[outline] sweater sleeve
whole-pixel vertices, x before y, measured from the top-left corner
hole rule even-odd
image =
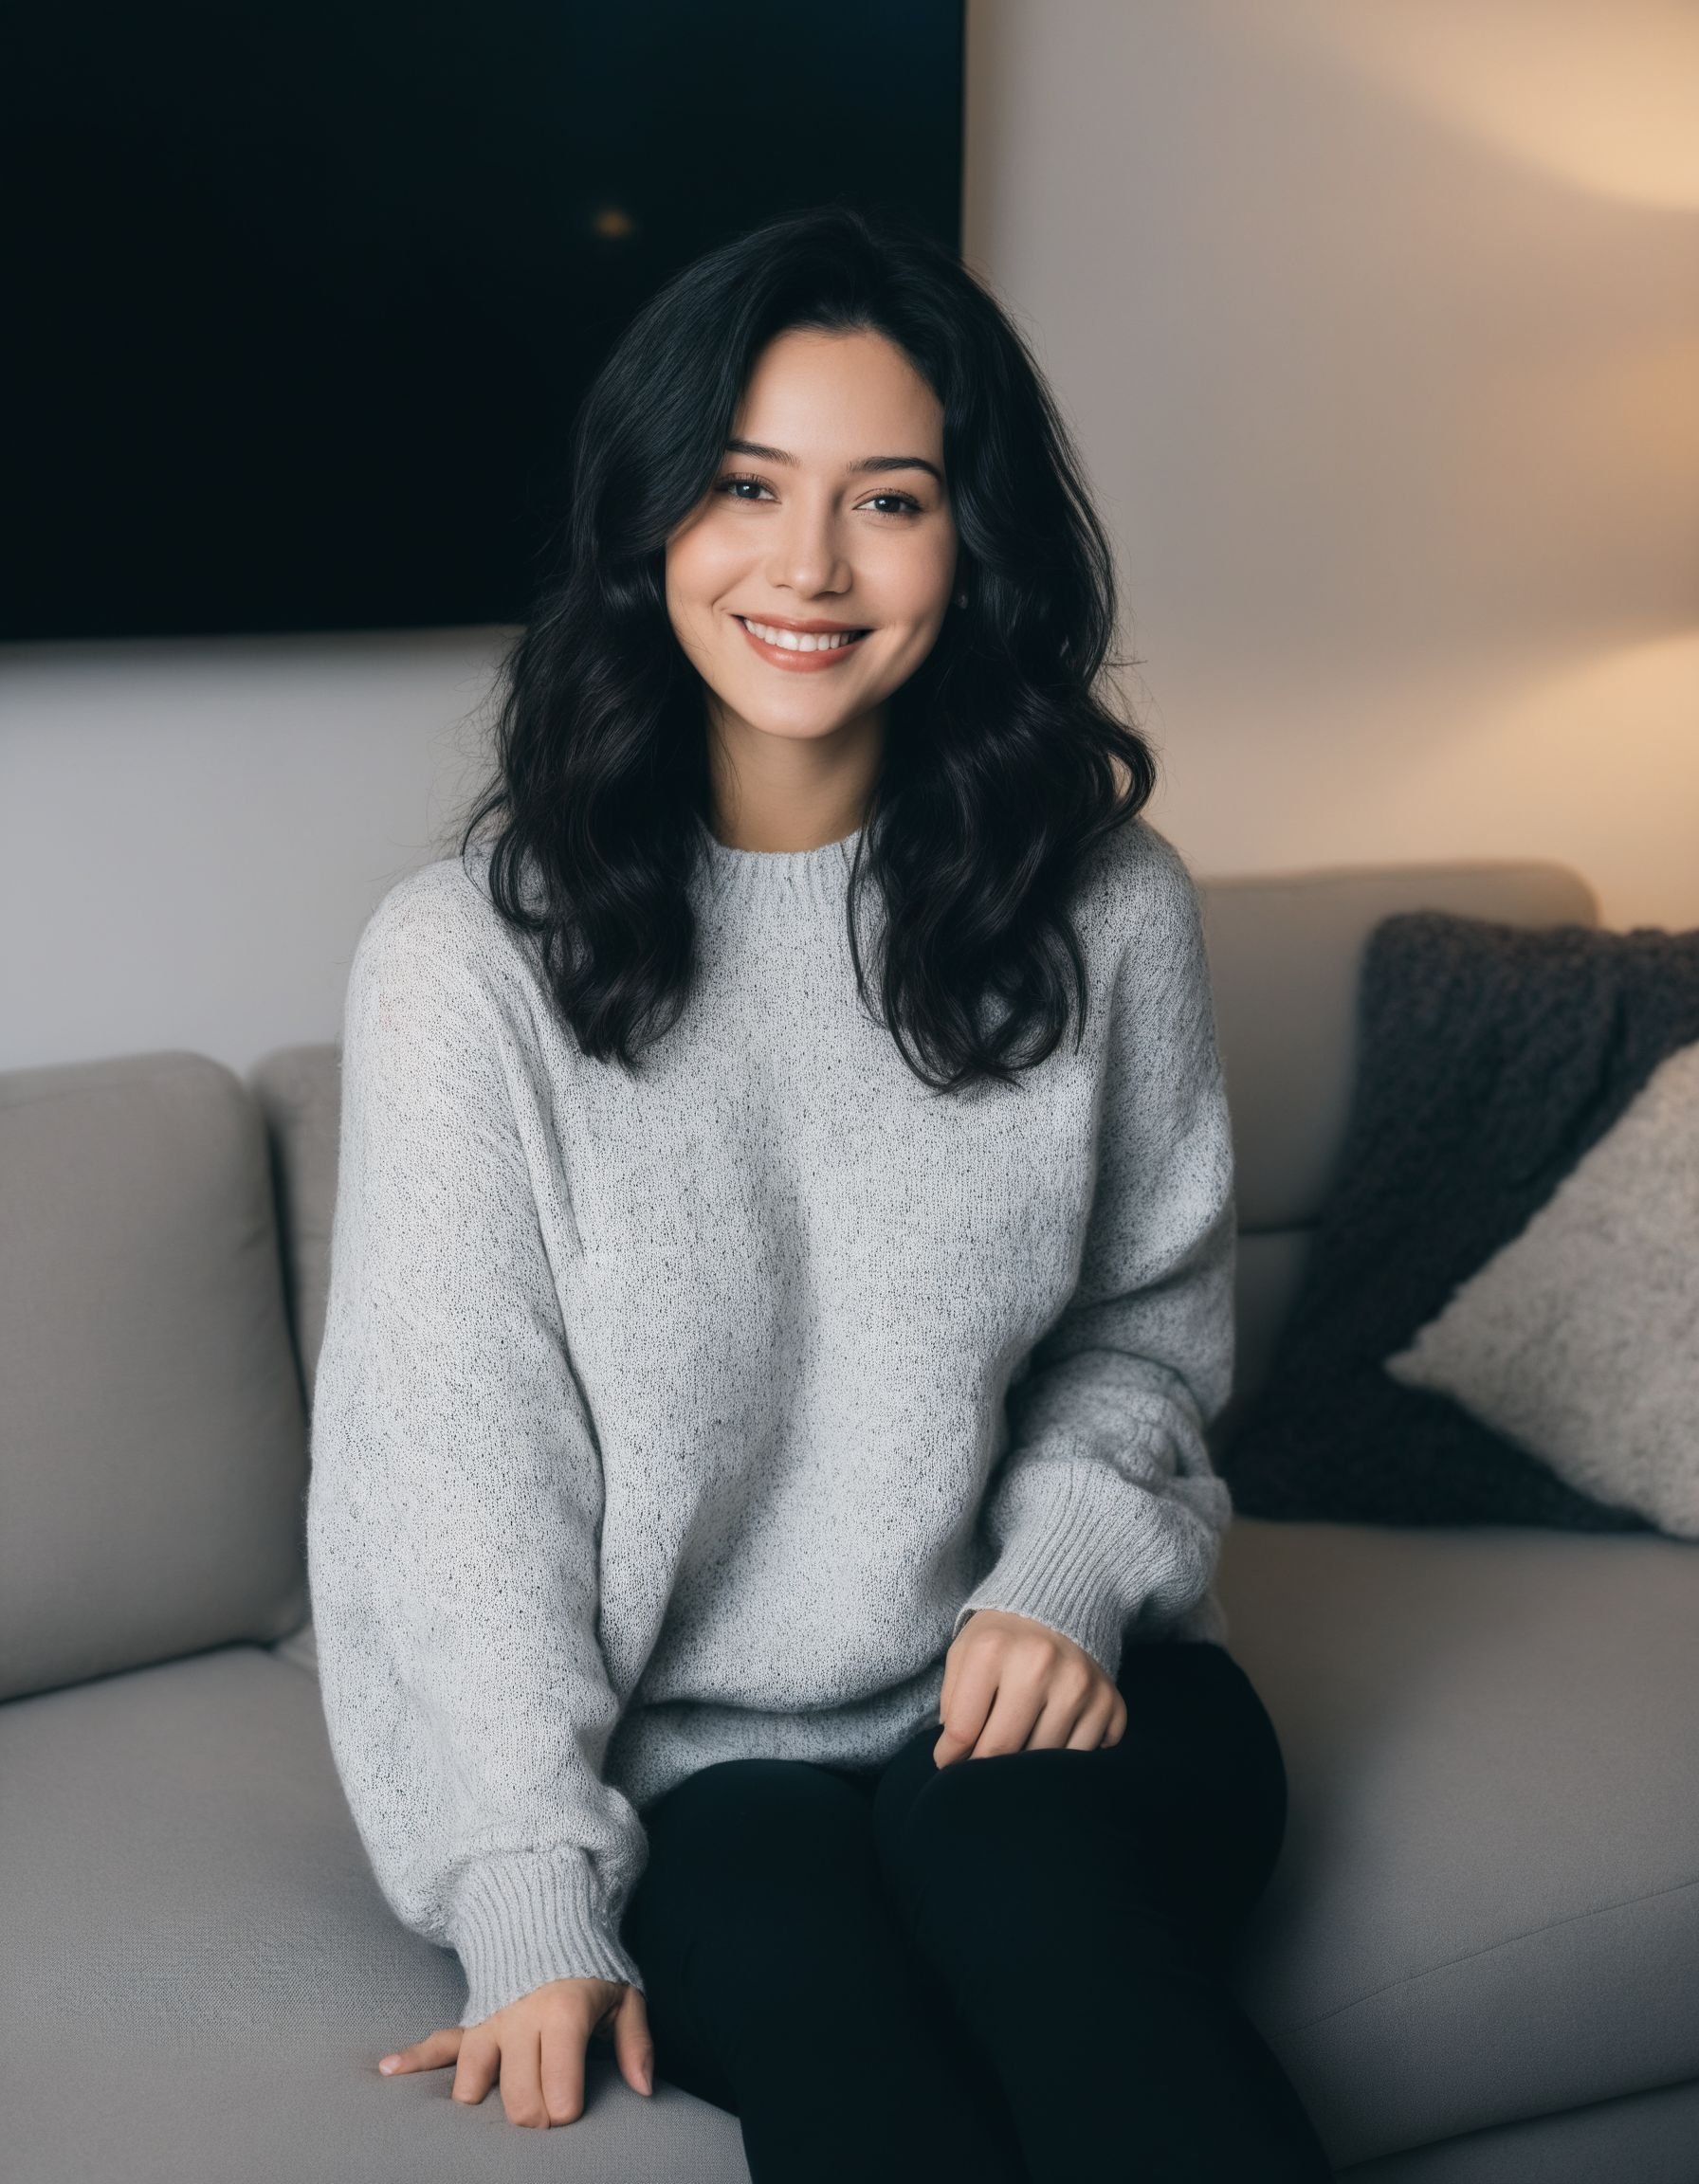
[[[1152,829],[1111,997],[1097,1174],[1077,1285],[1065,1310],[1034,1347],[1007,1396],[1010,1439],[980,1515],[997,1558],[957,1615],[953,1638],[977,1607],[1030,1616],[1071,1638],[1116,1677],[1126,1626],[1135,1615],[1147,1635],[1188,1621],[1188,1635],[1225,1636],[1225,1622],[1210,1593],[1233,1503],[1228,1486],[1214,1471],[1203,1432],[1230,1396],[1234,1358],[1233,1284],[1236,1235],[1233,1149],[1199,903],[1179,852]]]
[[[617,1930],[623,1906],[647,1860],[647,1837],[635,1809],[598,1774],[618,1710],[596,1635],[602,1480],[598,1446],[573,1370],[507,1070],[519,1067],[511,1010],[503,1015],[503,966],[479,963],[466,909],[414,874],[378,905],[355,952],[344,1015],[338,1168],[328,1305],[312,1422],[307,1554],[323,1705],[336,1768],[382,1894],[404,1925],[458,1954],[467,1981],[465,2027],[555,1978],[594,1975],[643,1985]]]

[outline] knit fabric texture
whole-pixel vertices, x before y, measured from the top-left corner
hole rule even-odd
[[[1351,1109],[1331,1186],[1270,1366],[1217,1457],[1239,1514],[1272,1520],[1410,1526],[1513,1525],[1624,1532],[1653,1528],[1640,1510],[1599,1498],[1450,1395],[1389,1371],[1388,1364],[1546,1207],[1583,1156],[1617,1127],[1664,1058],[1699,1037],[1699,929],[1528,927],[1435,910],[1388,915],[1370,933],[1359,974],[1357,1066]],[[1617,1299],[1609,1316],[1651,1343],[1656,1333]],[[1604,1429],[1611,1408],[1595,1388],[1588,1415]],[[1534,1347],[1562,1338],[1547,1317]]]
[[[1198,899],[1180,854],[1141,814],[1092,848],[1072,906],[1090,990],[1086,1023],[1016,1082],[941,1094],[921,1083],[855,989],[846,892],[858,835],[805,852],[737,850],[698,822],[698,972],[685,1011],[632,1072],[585,1058],[546,985],[537,943],[514,933],[487,898],[487,848],[431,864],[393,885],[360,934],[347,989],[330,1292],[313,1404],[307,1551],[322,1702],[338,1772],[378,1884],[399,1920],[462,1959],[467,2027],[553,1978],[589,1975],[645,1984],[619,1923],[647,1855],[643,1809],[695,1771],[740,1756],[875,1766],[939,1712],[946,1649],[976,1608],[1004,1609],[1069,1635],[1113,1677],[1125,1642],[1227,1640],[1215,1573],[1233,1504],[1204,1441],[1232,1391],[1236,1232],[1232,1145]]]

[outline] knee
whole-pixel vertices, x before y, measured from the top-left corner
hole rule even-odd
[[[930,1897],[976,1897],[992,1884],[1003,1895],[1028,1875],[1037,1886],[1069,1840],[1079,1848],[1089,1814],[1103,1800],[1102,1770],[1090,1764],[1099,1755],[1053,1749],[1023,1751],[960,1759],[940,1769],[926,1748],[886,1774],[875,1808],[877,1842],[882,1863],[902,1887]]]

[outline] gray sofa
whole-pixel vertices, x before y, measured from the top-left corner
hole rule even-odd
[[[748,2184],[736,2120],[665,2084],[646,2102],[594,2045],[584,2117],[545,2134],[450,2101],[451,2071],[380,2080],[378,2056],[458,2017],[458,1960],[404,1931],[376,1893],[335,1775],[319,1704],[301,1550],[307,1421],[325,1292],[339,1094],[334,1045],[275,1051],[244,1080],[204,1056],[160,1051],[0,1078],[0,1343],[7,1435],[0,1516],[1,2175],[20,2184],[454,2184],[570,2175],[587,2184]],[[1234,1959],[1234,1986],[1294,2079],[1341,2174],[1360,2184],[1690,2184],[1699,2175],[1699,1556],[1661,1536],[1272,1523],[1238,1518],[1221,1567],[1232,1644],[1276,1720],[1292,1790],[1285,1852]],[[1352,1082],[1355,977],[1367,931],[1383,914],[1428,906],[1537,924],[1598,917],[1586,884],[1562,867],[1528,863],[1344,869],[1202,884],[1237,1147],[1242,1232],[1238,1408],[1267,1364],[1330,1176]]]

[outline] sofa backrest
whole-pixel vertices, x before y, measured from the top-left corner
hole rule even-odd
[[[1598,924],[1599,903],[1586,880],[1568,866],[1544,860],[1465,860],[1398,865],[1342,866],[1198,883],[1234,1140],[1239,1239],[1236,1287],[1237,1351],[1233,1398],[1210,1432],[1217,1453],[1266,1376],[1343,1149],[1357,1065],[1357,996],[1361,961],[1371,931],[1387,916],[1427,909],[1537,929],[1560,923]]]
[[[0,1486],[0,1698],[9,1699],[242,1640],[271,1643],[299,1627],[308,1611],[304,1567],[305,1412],[287,1327],[269,1146],[262,1114],[239,1077],[222,1064],[191,1052],[157,1052],[0,1075],[0,1386],[4,1391]]]
[[[303,1625],[306,1427],[325,1315],[339,1119],[339,1048],[329,1043],[275,1049],[241,1081],[220,1064],[188,1053],[155,1054],[0,1075],[0,1369],[8,1397],[0,1479],[0,1699],[238,1640],[275,1641]],[[1385,915],[1428,908],[1527,926],[1598,922],[1597,900],[1578,873],[1547,861],[1481,861],[1323,870],[1199,883],[1238,1168],[1238,1350],[1233,1399],[1211,1435],[1217,1448],[1267,1370],[1341,1151],[1355,1071],[1357,975],[1369,933]]]

